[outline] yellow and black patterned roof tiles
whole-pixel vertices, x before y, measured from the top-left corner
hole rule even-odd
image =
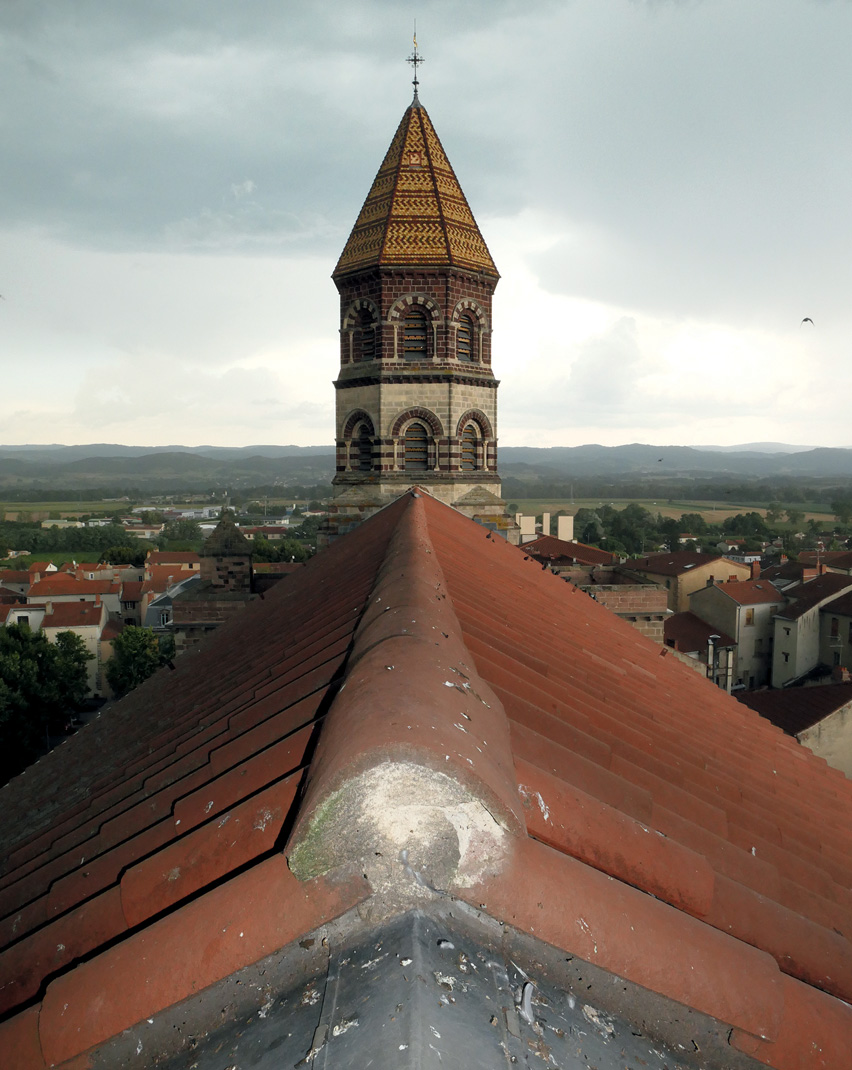
[[[405,113],[363,206],[334,272],[334,277],[376,266],[452,266],[496,276],[498,272],[455,175],[427,113],[421,106],[413,104]]]

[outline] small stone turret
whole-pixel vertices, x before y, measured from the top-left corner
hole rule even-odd
[[[225,512],[220,522],[205,542],[200,552],[202,581],[219,590],[250,593],[251,589],[252,563],[252,554],[251,543],[238,529],[230,512]]]

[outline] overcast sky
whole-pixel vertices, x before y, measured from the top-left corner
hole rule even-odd
[[[762,441],[851,446],[852,341],[852,3],[847,0],[403,0],[132,0],[4,0],[0,6],[0,443],[319,444],[333,442],[333,381],[338,371],[337,293],[329,277],[411,94],[409,55],[414,14],[423,64],[420,92],[502,276],[494,301],[493,364],[501,385],[499,435],[502,445],[732,444]]]

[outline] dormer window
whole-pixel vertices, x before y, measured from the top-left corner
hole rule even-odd
[[[468,314],[464,314],[460,317],[457,332],[456,354],[459,361],[470,362],[474,360],[474,326],[471,318]]]
[[[427,323],[425,313],[416,306],[410,306],[406,313],[403,328],[403,355],[405,360],[414,361],[426,360],[427,354]]]

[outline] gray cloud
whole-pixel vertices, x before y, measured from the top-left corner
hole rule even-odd
[[[606,307],[609,326],[581,341],[561,344],[557,333],[540,351],[507,357],[501,420],[520,441],[542,412],[551,427],[605,427],[626,437],[681,427],[696,402],[685,387],[661,391],[653,369],[665,368],[649,323],[706,323],[742,334],[752,400],[756,384],[784,424],[767,437],[831,442],[846,424],[836,401],[848,383],[852,149],[847,48],[852,30],[852,4],[811,0],[540,0],[431,0],[418,11],[420,44],[426,57],[421,93],[480,223],[532,219],[550,238],[524,250],[509,246],[495,305],[496,330],[525,316],[519,277],[528,272],[543,294]],[[331,441],[331,430],[297,407],[315,398],[320,412],[330,411],[336,349],[335,294],[328,277],[409,98],[412,6],[393,0],[356,0],[346,5],[213,1],[7,0],[0,10],[0,228],[7,236],[0,250],[0,347],[47,382],[162,357],[178,373],[251,366],[299,387],[296,409],[263,381],[309,441]],[[747,419],[751,403],[733,386],[727,410],[713,400],[707,419]],[[79,435],[106,416],[105,408],[79,409]],[[813,316],[818,329],[807,339],[798,331],[802,315]],[[584,414],[567,421],[553,400]],[[607,369],[607,392],[598,388],[597,369]],[[203,436],[203,407],[192,411]]]

